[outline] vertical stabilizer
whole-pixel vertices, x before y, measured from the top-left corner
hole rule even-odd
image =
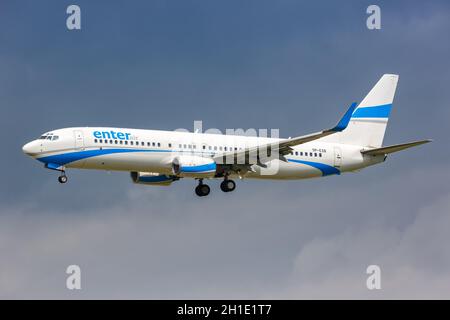
[[[357,145],[365,147],[381,147],[390,114],[399,76],[392,74],[384,74],[354,111],[350,120],[348,127],[343,131],[332,136],[323,138],[323,141]]]

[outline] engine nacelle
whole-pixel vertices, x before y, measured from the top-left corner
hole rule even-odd
[[[148,172],[130,172],[130,175],[133,182],[139,184],[153,185],[166,186],[170,185],[173,181],[178,180],[178,177],[174,176],[156,173]]]
[[[217,167],[215,162],[213,159],[204,157],[196,156],[183,155],[175,158],[172,162],[172,170],[175,175],[183,177],[206,178],[213,177],[215,176]]]

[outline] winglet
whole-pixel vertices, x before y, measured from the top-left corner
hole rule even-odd
[[[352,115],[354,111],[357,106],[357,103],[355,102],[351,104],[351,105],[347,111],[334,128],[330,129],[330,131],[339,132],[345,130],[348,125]]]

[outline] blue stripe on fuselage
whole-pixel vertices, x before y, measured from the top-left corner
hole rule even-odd
[[[321,163],[308,161],[292,159],[288,159],[289,162],[293,162],[308,165],[320,170],[323,176],[333,175],[335,174],[340,175],[340,170],[332,166]]]
[[[49,156],[37,158],[40,161],[44,163],[49,163],[61,165],[65,165],[69,163],[81,160],[88,158],[110,154],[122,153],[135,152],[172,152],[169,150],[157,150],[153,149],[149,150],[145,149],[124,149],[117,148],[113,149],[100,149],[71,152],[65,153]]]
[[[352,115],[352,118],[387,118],[389,117],[392,106],[392,104],[387,104],[385,105],[373,106],[369,107],[365,107],[357,108]]]
[[[38,158],[36,159],[44,163],[48,163],[57,164],[62,166],[69,163],[93,157],[111,154],[133,152],[172,152],[169,150],[161,150],[153,149],[149,150],[145,149],[98,149],[94,150],[89,150],[65,153]],[[336,168],[322,163],[293,159],[288,159],[288,161],[308,165],[320,170],[323,176],[336,174],[340,175],[340,171]],[[213,163],[203,165],[179,168],[183,172],[203,172],[216,170],[216,164]]]

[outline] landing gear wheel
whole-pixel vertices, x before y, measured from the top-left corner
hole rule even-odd
[[[62,175],[58,177],[58,181],[62,184],[66,183],[68,180],[67,176],[65,175],[66,174]]]
[[[224,192],[229,192],[233,191],[236,187],[236,185],[234,181],[229,179],[225,179],[220,185],[221,190]]]
[[[196,195],[200,197],[207,196],[210,192],[210,187],[208,185],[204,184],[199,184],[195,189],[195,191]]]

